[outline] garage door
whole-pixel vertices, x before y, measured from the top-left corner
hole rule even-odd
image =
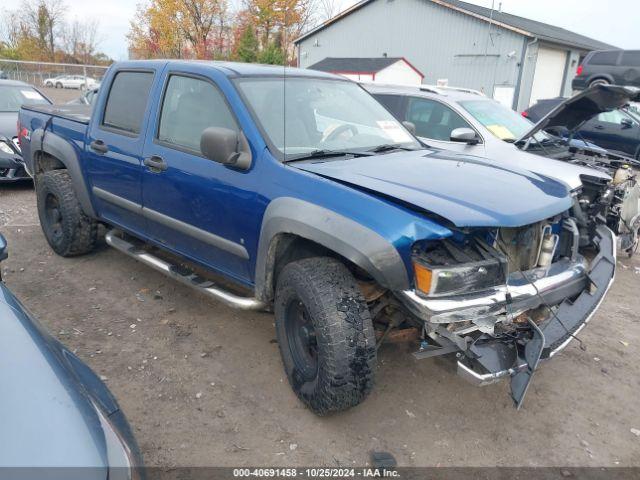
[[[530,100],[529,106],[535,103],[540,99],[554,98],[561,95],[565,69],[566,65],[567,51],[545,48],[539,47]]]

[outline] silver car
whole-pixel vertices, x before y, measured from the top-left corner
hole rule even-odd
[[[479,156],[509,167],[518,167],[565,182],[576,196],[576,211],[581,212],[580,232],[582,245],[589,242],[593,223],[599,216],[606,217],[607,223],[621,238],[622,248],[629,253],[633,252],[638,242],[638,192],[639,188],[633,170],[626,167],[630,159],[613,155],[600,148],[578,139],[567,140],[547,133],[516,112],[485,96],[452,89],[440,89],[433,87],[362,84],[398,118],[415,131],[416,136],[430,146]],[[581,94],[588,101],[593,92],[586,91]],[[621,218],[620,210],[629,212]],[[629,205],[620,206],[626,200]],[[601,96],[603,92],[594,92]]]

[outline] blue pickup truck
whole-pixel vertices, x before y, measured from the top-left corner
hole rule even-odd
[[[314,71],[229,63],[174,61],[133,61],[113,64],[106,74],[92,111],[84,106],[26,106],[20,111],[18,130],[26,164],[35,181],[39,217],[45,237],[55,252],[63,256],[86,254],[95,247],[99,223],[107,226],[106,243],[126,254],[230,306],[241,309],[274,311],[277,337],[286,374],[295,393],[310,409],[321,415],[358,405],[373,388],[377,349],[389,337],[416,336],[416,359],[448,354],[456,359],[459,374],[480,386],[510,376],[513,401],[519,407],[539,363],[563,349],[592,316],[608,290],[615,272],[615,237],[604,224],[594,226],[595,251],[580,250],[577,225],[572,213],[573,200],[564,184],[532,173],[496,166],[481,159],[426,147],[359,85],[339,77]]]

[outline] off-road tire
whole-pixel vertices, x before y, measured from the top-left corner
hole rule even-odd
[[[36,180],[37,205],[39,218],[44,235],[52,249],[59,255],[66,257],[84,254],[93,250],[97,237],[97,222],[84,214],[75,193],[70,176],[65,169],[46,172]],[[57,223],[52,221],[52,217],[50,204],[55,202],[57,211],[54,215],[60,219]]]
[[[322,415],[347,409],[361,403],[373,388],[376,363],[375,334],[367,304],[352,274],[340,261],[327,257],[314,257],[293,262],[286,265],[278,276],[274,303],[276,332],[284,367],[290,384],[297,395],[315,414]],[[297,303],[297,308],[304,308],[308,315],[308,321],[313,325],[316,348],[317,369],[315,375],[310,377],[307,370],[303,370],[295,359],[294,342],[287,327],[290,323],[288,312]]]

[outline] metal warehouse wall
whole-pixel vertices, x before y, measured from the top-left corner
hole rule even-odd
[[[517,33],[492,25],[490,34],[489,23],[435,4],[427,0],[376,0],[303,41],[299,44],[299,61],[301,67],[307,67],[327,57],[377,57],[386,53],[389,57],[404,56],[425,75],[424,83],[435,84],[438,79],[447,78],[450,85],[479,89],[491,97],[494,85],[516,86],[523,49],[530,39]],[[533,69],[528,69],[529,74],[533,75]]]

